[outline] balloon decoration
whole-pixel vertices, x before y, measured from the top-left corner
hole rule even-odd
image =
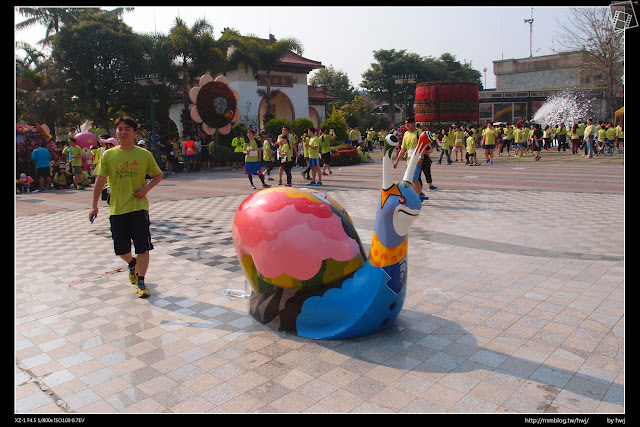
[[[239,99],[239,92],[229,87],[227,78],[223,76],[219,76],[214,79],[210,74],[204,74],[199,81],[199,85],[191,89],[189,94],[190,100],[194,105],[191,110],[191,117],[195,122],[202,123],[202,127],[205,132],[210,135],[214,134],[216,130],[223,134],[228,134],[231,129],[231,125],[240,119],[240,111],[238,107]]]
[[[74,137],[78,146],[82,149],[82,167],[84,171],[90,170],[92,163],[93,153],[91,153],[91,149],[96,146],[99,142],[97,137],[93,133],[89,132],[79,132]]]
[[[419,144],[407,167],[403,180],[396,184],[391,179],[391,155],[399,141],[394,135],[388,135],[383,160],[383,183],[380,197],[375,205],[376,216],[371,247],[367,257],[350,216],[338,202],[321,191],[291,188],[271,188],[252,194],[242,203],[234,216],[232,235],[238,259],[251,289],[249,313],[258,321],[274,329],[313,339],[340,339],[360,336],[378,331],[392,324],[402,308],[406,293],[408,236],[409,228],[421,211],[421,200],[411,185],[410,178],[427,143]]]
[[[415,105],[415,122],[436,123],[459,122],[477,122],[479,118],[478,104],[479,98],[479,86],[477,82],[430,82],[420,83],[416,85]]]

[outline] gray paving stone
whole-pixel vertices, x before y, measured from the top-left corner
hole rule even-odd
[[[231,171],[217,172],[194,182],[177,175],[167,179],[150,195],[153,249],[147,280],[153,296],[139,300],[129,283],[125,266],[114,254],[106,214],[89,225],[85,210],[55,203],[59,194],[43,194],[39,203],[17,202],[15,256],[22,260],[15,274],[16,388],[24,393],[14,402],[17,413],[35,413],[46,405],[60,405],[43,392],[29,393],[30,378],[38,376],[72,411],[141,412],[172,412],[196,402],[206,402],[201,412],[225,412],[242,407],[237,399],[248,398],[244,412],[367,413],[482,413],[517,412],[624,413],[624,228],[596,227],[592,224],[624,222],[624,192],[604,186],[598,191],[575,184],[594,171],[583,166],[561,167],[534,162],[518,171],[496,162],[494,169],[478,167],[484,179],[519,179],[526,170],[536,187],[498,189],[458,183],[460,172],[438,165],[440,191],[432,192],[410,234],[409,279],[406,305],[394,325],[381,333],[350,340],[330,342],[307,340],[273,331],[257,323],[247,312],[248,300],[225,297],[224,288],[244,286],[230,233],[234,212],[249,193],[244,179]],[[362,165],[331,176],[324,189],[349,211],[367,251],[372,237],[374,216],[371,207],[378,200],[379,172],[376,166]],[[68,238],[67,221],[76,223],[77,238],[64,255],[71,261],[61,262],[49,256],[55,245],[33,245],[33,236],[46,236],[51,243]],[[606,167],[593,179],[624,182],[620,169]],[[536,184],[546,173],[569,187],[549,188],[547,180]],[[590,226],[572,215],[558,215],[562,212],[590,212]],[[23,206],[33,209],[46,203],[49,211],[23,214]],[[78,205],[88,205],[88,194],[72,194]],[[202,195],[219,188],[227,188],[225,195]],[[354,179],[362,180],[361,189],[351,189]],[[196,381],[209,377],[211,384]]]

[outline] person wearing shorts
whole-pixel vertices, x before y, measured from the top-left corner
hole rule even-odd
[[[256,131],[250,128],[247,132],[247,140],[243,145],[243,152],[245,155],[244,161],[246,173],[250,182],[252,190],[256,188],[253,182],[253,175],[257,175],[261,181],[264,188],[268,188],[271,186],[265,183],[259,155],[259,147],[257,142],[255,139]]]
[[[233,164],[232,169],[233,171],[242,169],[244,157],[243,150],[244,141],[243,132],[239,131],[237,136],[233,138],[231,145],[233,149]]]
[[[186,161],[185,164],[188,173],[195,170],[196,164],[196,147],[195,142],[189,137],[183,142],[183,149],[185,156]]]
[[[46,147],[47,144],[44,140],[32,153],[31,160],[35,163],[39,186],[39,190],[35,191],[43,191],[49,188],[51,184],[50,167],[51,155],[49,151]]]
[[[407,164],[409,163],[411,156],[414,155],[417,148],[421,131],[416,129],[415,120],[413,117],[408,117],[405,121],[405,127],[406,129],[403,135],[400,151],[392,167],[396,169],[400,159],[404,158],[405,154],[407,155]],[[422,158],[420,158],[417,163],[412,175],[412,186],[421,199],[423,201],[428,199],[423,193],[423,191],[420,179],[420,174],[422,171]]]
[[[333,129],[330,130],[330,133],[327,133],[327,128],[323,127],[321,130],[322,134],[321,136],[322,164],[322,175],[327,175],[332,173],[330,165],[331,156],[330,143],[335,139],[335,134]]]
[[[532,133],[532,151],[535,156],[535,160],[537,161],[541,159],[540,153],[542,149],[544,143],[543,132],[540,125],[536,123],[533,126],[534,129]]]
[[[145,283],[145,276],[149,263],[149,252],[153,247],[149,227],[149,201],[145,195],[162,180],[163,174],[151,153],[135,144],[135,132],[138,127],[137,122],[128,116],[115,120],[116,136],[120,144],[104,152],[95,171],[96,178],[89,215],[91,222],[98,216],[98,201],[108,178],[110,189],[109,216],[115,254],[128,264],[130,281],[135,287],[138,297],[144,298],[151,294]],[[131,247],[132,241],[137,255],[132,256]],[[146,176],[152,177],[147,183]]]
[[[482,148],[484,149],[486,162],[488,164],[492,164],[493,157],[493,153],[495,146],[495,144],[497,133],[493,127],[493,122],[488,122],[487,126],[484,130],[482,134]]]
[[[309,160],[309,166],[311,170],[312,180],[308,185],[315,186],[322,186],[322,174],[320,166],[320,154],[321,144],[320,137],[316,135],[316,130],[313,128],[308,128],[307,132],[308,138],[308,142],[305,142],[305,146],[308,150]]]

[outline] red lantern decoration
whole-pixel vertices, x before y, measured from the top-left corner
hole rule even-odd
[[[439,122],[477,122],[479,118],[478,110],[479,90],[478,82],[448,82],[432,82],[420,83],[416,86],[415,105],[415,118],[416,122],[436,123]]]

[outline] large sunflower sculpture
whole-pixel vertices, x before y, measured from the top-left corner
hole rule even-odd
[[[229,87],[227,78],[223,76],[219,76],[214,79],[210,74],[204,74],[199,81],[199,85],[191,89],[189,95],[191,101],[194,105],[191,110],[191,118],[196,122],[202,123],[203,130],[209,135],[213,135],[217,129],[222,134],[229,134],[232,124],[236,122],[240,119],[240,112],[238,108],[239,96],[238,91]]]

